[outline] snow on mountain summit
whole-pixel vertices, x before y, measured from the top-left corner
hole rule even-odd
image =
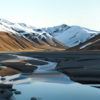
[[[70,47],[72,47],[80,44],[81,43],[82,43],[91,38],[98,34],[99,32],[91,30],[78,26],[71,26],[71,27],[64,31],[60,32],[56,32],[56,36],[55,34],[54,37],[65,45],[66,45]]]
[[[54,38],[58,40],[65,45],[71,47],[73,47],[80,44],[81,43],[82,43],[95,36],[100,33],[99,31],[96,31],[88,29],[83,27],[77,26],[69,26],[65,24],[61,24],[63,25],[55,26],[56,27],[43,28],[43,30],[44,30],[48,33],[52,35]]]
[[[41,38],[39,39],[45,38],[49,38],[51,41],[53,37],[54,38],[62,43],[66,46],[73,47],[80,44],[81,43],[82,43],[95,36],[100,33],[99,31],[96,31],[88,29],[83,27],[77,26],[69,26],[65,24],[64,24],[57,26],[45,28],[38,28],[22,23],[13,23],[4,19],[0,19],[0,31],[4,31],[14,33],[12,34],[16,34],[20,36],[26,36],[32,38],[30,39]]]

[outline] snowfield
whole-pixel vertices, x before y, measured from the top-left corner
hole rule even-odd
[[[14,34],[18,34],[17,35],[25,37],[26,36],[31,37],[31,39],[39,38],[43,39],[41,38],[48,38],[52,41],[53,41],[52,39],[53,37],[62,43],[66,46],[71,47],[73,47],[80,44],[81,43],[82,43],[95,36],[100,33],[100,31],[96,31],[88,29],[83,27],[77,26],[69,26],[65,24],[60,25],[58,26],[45,28],[41,28],[41,29],[28,25],[27,25],[23,23],[13,23],[8,21],[4,19],[0,19],[0,31],[10,32]]]

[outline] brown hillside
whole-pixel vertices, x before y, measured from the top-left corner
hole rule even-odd
[[[26,37],[25,38],[17,35],[15,35],[11,33],[4,32],[0,32],[0,52],[14,52],[29,51],[36,51],[51,50],[64,50],[60,47],[58,48],[57,46],[49,45],[51,43],[52,44],[48,39],[49,43],[47,43],[44,41],[40,39],[37,39],[38,42],[37,42],[33,40],[31,40]]]
[[[79,45],[68,49],[69,52],[69,50],[72,51],[96,51],[100,50],[100,34],[90,39],[83,43],[82,43]],[[81,49],[80,48],[84,46],[86,45],[87,46]],[[87,45],[87,43],[88,44],[90,45]]]

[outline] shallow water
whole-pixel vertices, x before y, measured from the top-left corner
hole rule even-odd
[[[83,85],[78,83],[76,83],[70,80],[69,77],[65,76],[65,75],[58,72],[53,72],[53,74],[55,73],[54,77],[53,75],[49,73],[49,74],[42,73],[40,76],[42,77],[39,77],[39,74],[35,75],[34,74],[28,77],[32,78],[30,79],[32,80],[23,84],[13,86],[19,91],[23,92],[22,93],[21,95],[14,95],[14,100],[31,100],[32,97],[35,97],[39,99],[37,100],[99,100],[100,96],[100,89],[92,87],[87,85]]]
[[[71,81],[69,77],[68,76],[56,71],[54,71],[55,66],[56,68],[56,63],[48,62],[48,64],[46,65],[38,66],[38,68],[34,73],[22,74],[21,73],[16,75],[7,76],[5,77],[6,79],[5,81],[1,81],[0,79],[0,83],[13,84],[14,84],[14,88],[21,92],[21,94],[19,95],[13,95],[12,100],[31,100],[32,97],[36,97],[37,99],[38,100],[99,100],[100,98],[100,89],[98,88],[90,87],[93,86],[99,86],[100,88],[100,85],[96,84],[98,85],[91,84],[90,86],[88,85],[84,85]],[[18,56],[22,59],[34,59],[32,58],[25,58],[22,56],[23,57]]]
[[[59,84],[55,83],[39,82],[34,82],[26,84],[22,85],[18,85],[14,87],[17,88],[20,92],[21,90],[22,94],[18,96],[16,96],[16,100],[30,100],[31,97],[41,98],[39,99],[44,100],[99,100],[100,96],[100,90],[92,87],[79,84],[75,83],[71,84]]]

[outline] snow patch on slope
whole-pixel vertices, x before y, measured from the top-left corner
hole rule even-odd
[[[52,40],[52,36],[44,31],[42,29],[40,32],[40,29],[34,27],[29,25],[27,25],[23,23],[13,23],[3,19],[0,19],[0,31],[10,32],[11,33],[16,34],[20,36],[26,36],[24,35],[31,37],[31,39],[38,38],[42,38],[40,39],[44,38],[48,38],[47,37]]]
[[[3,19],[0,19],[0,31],[10,32],[14,34],[16,34],[20,36],[27,37],[31,39],[35,39],[37,38],[42,39],[46,38],[44,39],[48,38],[53,42],[52,38],[54,37],[56,39],[62,43],[66,46],[73,47],[80,44],[81,43],[82,43],[95,36],[100,33],[99,31],[96,31],[88,29],[83,27],[77,26],[69,26],[65,24],[64,24],[57,26],[45,28],[41,28],[41,29],[33,27],[34,26],[27,25],[23,23],[13,23]]]
[[[55,37],[55,38],[61,42],[65,45],[71,47],[78,45],[81,43],[82,43],[91,38],[98,34],[100,32],[95,31],[91,31],[87,29],[82,28],[82,27],[77,26],[73,26],[67,30],[63,31],[62,33],[58,32]]]
[[[91,45],[95,43],[100,41],[100,39],[96,40],[94,42],[90,42],[80,47],[80,49],[82,49],[86,48],[86,47]]]
[[[94,43],[90,42],[80,47],[80,49],[83,49],[88,46]]]

